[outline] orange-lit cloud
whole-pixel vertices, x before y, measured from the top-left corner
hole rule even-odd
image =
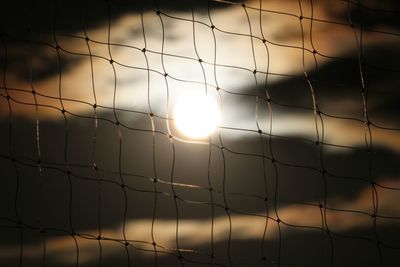
[[[173,12],[161,16],[152,11],[143,12],[143,27],[140,14],[127,14],[112,21],[110,31],[110,42],[114,45],[108,46],[108,23],[86,31],[90,40],[87,44],[82,33],[76,33],[77,38],[60,34],[56,38],[61,48],[59,52],[61,60],[73,62],[61,70],[61,80],[58,72],[40,79],[35,79],[35,70],[46,68],[44,58],[58,62],[56,49],[41,47],[32,58],[33,83],[19,77],[11,68],[6,74],[6,87],[11,88],[7,93],[15,100],[27,104],[21,104],[11,101],[13,115],[36,116],[35,100],[31,90],[35,89],[37,103],[44,106],[38,109],[39,118],[61,118],[59,110],[63,109],[74,114],[93,114],[93,103],[111,109],[115,107],[150,113],[150,109],[160,116],[171,116],[175,101],[183,92],[192,91],[203,92],[207,88],[209,94],[221,102],[223,109],[221,126],[229,126],[257,130],[254,114],[254,104],[243,104],[239,110],[236,103],[228,101],[229,94],[219,95],[215,88],[219,86],[225,90],[238,93],[264,83],[266,72],[288,75],[302,75],[326,64],[334,57],[355,53],[358,48],[358,33],[346,24],[342,15],[348,11],[348,6],[345,2],[327,6],[324,1],[313,2],[312,11],[309,3],[299,6],[299,1],[248,1],[246,10],[240,5],[231,5],[222,9],[210,10],[210,18],[207,13],[195,13],[194,18],[198,23],[191,23],[192,14],[183,12]],[[312,139],[316,137],[315,118],[312,114],[305,116],[299,113],[281,114],[275,111],[272,133],[286,135],[302,135]],[[349,121],[325,118],[325,141],[342,145],[361,145],[365,133],[362,125],[356,125]],[[400,145],[394,132],[373,128],[374,143],[397,150]],[[366,31],[363,35],[363,47],[394,42],[389,36]],[[340,105],[343,115],[352,117],[354,104],[351,99],[346,104]],[[269,75],[269,84],[285,80],[284,76]],[[1,114],[9,114],[6,99],[1,98]],[[268,116],[259,115],[260,120],[268,121]],[[219,65],[229,66],[214,68],[214,61]],[[263,10],[260,22],[260,3]],[[272,130],[265,126],[264,133]],[[317,19],[339,23],[321,22]],[[147,52],[141,52],[146,45]],[[251,73],[257,69],[257,76]],[[112,57],[113,65],[108,62]],[[169,106],[167,111],[167,93]],[[333,107],[339,103],[331,103]],[[298,20],[302,13],[303,19]],[[253,38],[247,37],[251,33]],[[216,27],[213,31],[211,25]],[[313,50],[318,52],[315,56]]]
[[[329,230],[335,233],[343,234],[352,230],[372,227],[374,210],[372,199],[372,187],[366,187],[353,199],[328,199],[327,210],[320,209],[317,203],[308,205],[294,204],[277,209],[277,213],[281,222],[281,231],[290,233],[291,226],[297,226],[296,230],[305,231],[315,230],[324,231],[327,227],[322,223],[322,219],[326,220]],[[180,219],[177,227],[176,220],[172,219],[164,220],[156,219],[153,230],[154,240],[158,246],[157,250],[173,252],[176,247],[176,236],[178,236],[180,249],[190,251],[195,248],[209,245],[211,241],[211,219]],[[380,224],[387,225],[398,223],[393,218],[400,218],[400,208],[393,204],[400,202],[400,181],[396,179],[385,179],[378,182],[382,186],[376,186],[377,206],[378,216],[376,221]],[[250,215],[244,215],[230,214],[232,240],[259,240],[263,238],[266,221],[266,214]],[[134,247],[142,249],[153,250],[151,234],[152,220],[148,219],[138,219],[127,222],[125,230],[126,237]],[[52,237],[46,239],[46,254],[50,257],[55,257],[59,261],[73,264],[76,259],[76,244],[70,235],[66,237]],[[92,239],[76,236],[79,249],[80,263],[94,261],[98,258],[98,241],[94,239],[98,234],[97,229],[85,234]],[[103,257],[111,257],[121,249],[122,243],[108,240],[124,240],[121,227],[113,229],[104,229],[102,233]],[[227,241],[230,229],[228,216],[214,217],[213,228],[213,239],[214,243]],[[268,240],[278,240],[278,226],[276,213],[270,210],[267,229],[264,237]],[[42,244],[24,244],[23,257],[28,258],[40,258],[43,254]],[[0,250],[1,257],[5,259],[19,257],[19,247],[9,246],[2,246]],[[178,228],[178,235],[175,234]],[[326,215],[322,215],[324,211]]]

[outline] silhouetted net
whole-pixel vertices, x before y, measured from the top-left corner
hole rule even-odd
[[[400,139],[399,20],[400,10],[396,1],[157,1],[31,1],[2,3],[1,12],[0,183],[0,266],[395,266],[400,252],[400,200],[399,163]],[[192,139],[176,130],[173,111],[176,100],[189,91],[212,96],[219,104],[222,120],[215,132],[202,139]]]

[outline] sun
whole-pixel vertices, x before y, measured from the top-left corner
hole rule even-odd
[[[208,136],[214,132],[221,119],[221,114],[219,106],[215,100],[210,96],[206,96],[206,94],[194,93],[187,93],[177,99],[174,111],[175,124],[178,130],[187,137],[195,139],[201,139]]]

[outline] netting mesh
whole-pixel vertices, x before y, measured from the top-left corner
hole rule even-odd
[[[400,249],[399,119],[399,4],[395,1],[262,1],[99,1],[31,1],[2,3],[1,29],[0,150],[0,266],[397,266]],[[208,96],[217,102],[221,118],[215,130],[203,138],[193,138],[176,128],[174,108],[179,98],[189,92]],[[201,119],[194,117],[195,126]]]

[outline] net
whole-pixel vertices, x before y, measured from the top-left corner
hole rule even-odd
[[[398,158],[400,149],[399,100],[399,9],[397,1],[262,1],[167,1],[76,0],[70,1],[16,1],[2,4],[0,59],[1,80],[0,99],[0,167],[0,266],[393,266],[397,264],[400,247],[399,211],[400,191]]]

